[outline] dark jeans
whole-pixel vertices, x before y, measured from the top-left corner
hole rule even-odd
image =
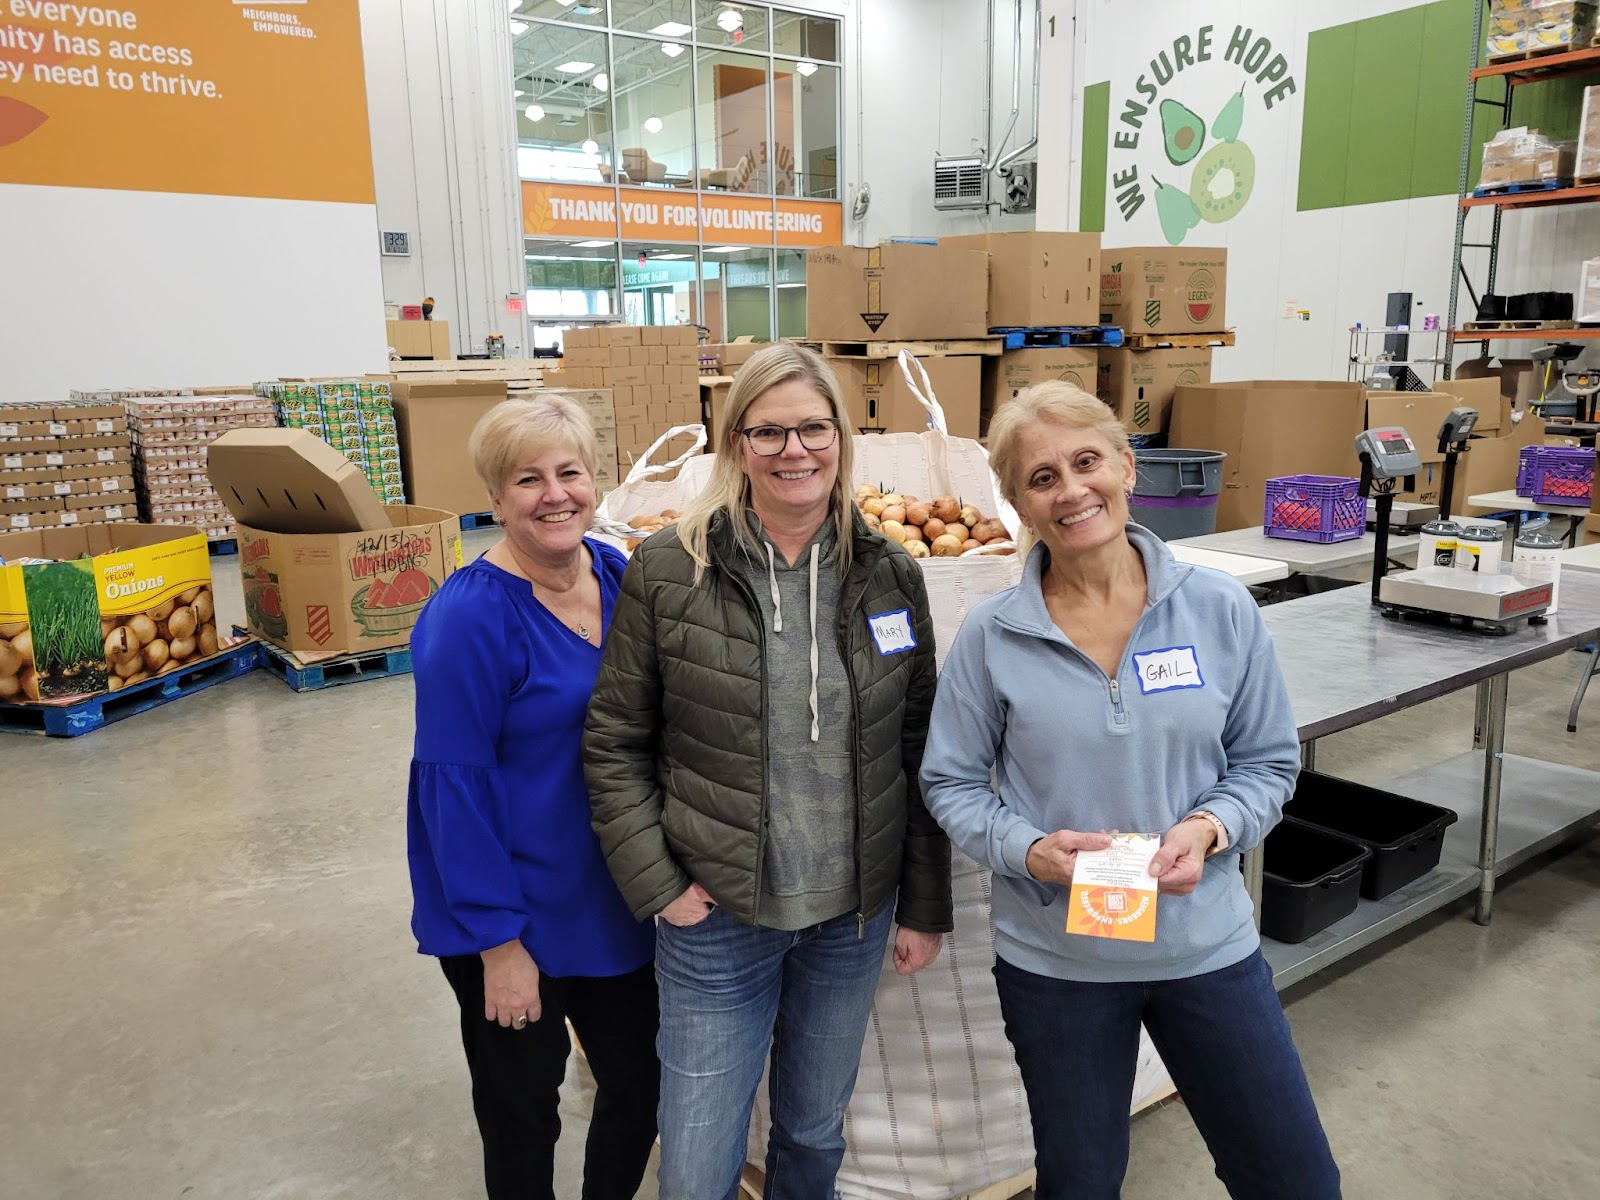
[[[516,1031],[486,1019],[482,961],[477,955],[442,958],[440,964],[460,1003],[462,1039],[472,1080],[474,1108],[483,1142],[486,1190],[489,1200],[554,1200],[554,1151],[559,1132],[558,1095],[571,1045],[564,1021],[571,1019],[598,1087],[585,1152],[583,1200],[631,1200],[640,1185],[656,1135],[659,1071],[655,1048],[658,1019],[658,999],[653,964],[614,978],[540,976],[541,1020]]]
[[[995,972],[1007,1036],[1014,1048],[1029,1101],[1036,1146],[1037,1200],[1118,1200],[1129,1157],[1129,1114],[1142,1021],[1214,1159],[1217,1174],[1234,1200],[1339,1200],[1339,1177],[1266,963],[1258,951],[1234,966],[1192,978],[1145,983],[1077,983],[1039,976],[997,959]]]

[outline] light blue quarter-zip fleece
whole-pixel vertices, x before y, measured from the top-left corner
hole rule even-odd
[[[993,913],[998,956],[1028,972],[1080,982],[1129,982],[1190,977],[1234,965],[1260,944],[1239,866],[1239,853],[1257,846],[1279,819],[1299,771],[1298,736],[1285,685],[1269,635],[1248,590],[1224,572],[1178,564],[1164,543],[1136,524],[1127,532],[1147,567],[1148,601],[1113,679],[1071,643],[1048,616],[1040,585],[1045,547],[1032,550],[1020,585],[977,606],[963,624],[941,673],[921,775],[927,807],[957,846],[994,871]],[[1229,832],[1229,848],[1207,860],[1201,882],[1191,896],[1160,896],[1154,944],[1065,934],[1067,889],[1034,881],[1025,868],[1031,843],[1059,829],[1161,832],[1201,808],[1219,817]]]

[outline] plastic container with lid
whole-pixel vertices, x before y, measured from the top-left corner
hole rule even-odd
[[[1482,525],[1469,525],[1464,527],[1459,535],[1454,565],[1456,569],[1484,574],[1497,574],[1503,554],[1503,534],[1500,528]]]
[[[1559,565],[1563,544],[1546,533],[1536,531],[1521,535],[1516,539],[1513,563],[1513,571],[1516,578],[1523,583],[1551,583],[1551,601],[1547,611],[1548,615],[1556,615],[1559,596],[1560,574]]]
[[[1455,522],[1448,520],[1433,520],[1422,526],[1418,566],[1452,567],[1456,563],[1458,540],[1463,528]]]

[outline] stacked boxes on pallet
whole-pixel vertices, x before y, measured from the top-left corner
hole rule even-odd
[[[625,478],[632,465],[661,434],[671,427],[704,421],[698,381],[700,365],[697,330],[687,326],[607,326],[569,330],[565,336],[563,371],[548,378],[575,392],[611,391],[618,479]]]
[[[137,521],[130,440],[121,406],[109,400],[79,399],[75,393],[72,403],[32,403],[0,405],[0,532]]]
[[[393,405],[393,386],[389,380],[354,379],[288,380],[259,385],[257,390],[273,402],[281,426],[308,429],[359,466],[384,504],[406,504],[404,471]]]
[[[274,426],[275,420],[271,404],[245,388],[154,393],[114,392],[124,406],[136,449],[135,470],[141,516],[148,524],[187,525],[201,529],[213,541],[234,538],[236,526],[228,509],[206,475],[209,444],[231,429]]]

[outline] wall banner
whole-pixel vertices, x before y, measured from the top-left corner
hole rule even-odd
[[[75,0],[0,0],[0,183],[373,204],[374,190],[357,0]]]
[[[724,244],[805,248],[842,244],[843,236],[842,208],[837,202],[791,200],[658,189],[523,181],[524,235],[534,237],[598,239],[618,237],[630,241]]]

